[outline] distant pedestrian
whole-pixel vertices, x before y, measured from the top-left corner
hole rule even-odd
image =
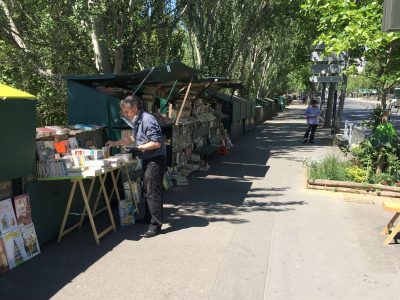
[[[305,94],[303,94],[302,97],[302,103],[305,104],[306,104],[307,98]]]
[[[311,105],[306,108],[305,114],[307,118],[307,128],[305,132],[304,137],[303,143],[307,143],[307,142],[309,138],[309,143],[314,143],[314,137],[317,127],[319,123],[320,110],[317,105],[318,102],[315,100],[311,100]]]

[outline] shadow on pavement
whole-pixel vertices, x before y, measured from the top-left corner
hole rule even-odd
[[[276,118],[286,122],[269,122],[259,126],[253,131],[241,137],[228,156],[215,156],[211,158],[211,168],[206,172],[196,172],[189,178],[190,186],[178,186],[165,193],[165,201],[166,205],[164,221],[171,226],[162,231],[165,234],[194,227],[206,227],[212,222],[226,222],[237,225],[248,222],[243,214],[258,211],[276,213],[294,209],[299,205],[305,205],[304,201],[274,201],[291,187],[252,188],[253,181],[264,179],[269,169],[267,164],[270,157],[289,157],[293,151],[311,151],[311,146],[302,144],[301,140],[305,129],[305,122],[291,122],[299,119],[299,114],[303,114],[303,108],[289,110]],[[42,248],[42,254],[0,277],[0,296],[5,299],[49,299],[68,284],[73,284],[74,278],[85,271],[122,243],[131,241],[139,242],[141,233],[145,232],[147,228],[146,224],[123,227],[118,226],[116,232],[108,234],[102,239],[100,246],[96,246],[89,224],[86,222],[81,230],[73,232],[64,237],[60,243],[52,242]],[[107,225],[104,214],[97,219],[97,225]],[[116,209],[113,214],[117,223],[118,219]],[[134,243],[132,247],[140,247],[141,243]],[[321,141],[317,137],[317,143]]]

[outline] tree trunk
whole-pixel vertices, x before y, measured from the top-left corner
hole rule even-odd
[[[385,86],[383,89],[383,90],[381,102],[383,110],[386,110],[387,105],[386,101],[388,92],[388,90]]]
[[[335,133],[338,133],[340,130],[341,125],[342,117],[347,90],[347,75],[343,74],[343,81],[341,87],[341,92],[339,98],[339,105],[335,122]]]
[[[124,50],[122,41],[123,41],[125,23],[123,22],[122,18],[120,19],[117,18],[115,21],[117,25],[116,40],[119,41],[119,45],[116,50],[114,54],[114,64],[113,73],[120,73],[122,72],[122,68],[124,55]]]
[[[195,49],[193,40],[192,35],[193,37],[192,30],[189,28],[188,30],[189,42],[191,50],[191,55],[193,68],[197,69],[196,64],[195,53]]]
[[[196,66],[199,68],[201,68],[202,63],[202,59],[201,52],[199,46],[199,42],[196,35],[193,31],[190,31],[191,38],[192,44],[192,52],[194,64],[194,68],[196,68]]]
[[[2,0],[0,0],[0,7],[2,7],[9,27],[4,30],[10,35],[10,39],[12,42],[14,44],[25,53],[26,56],[29,57],[40,75],[48,78],[52,78],[53,74],[52,70],[51,70],[41,66],[43,65],[38,58],[32,56],[25,42],[20,34],[18,29],[12,17],[12,13],[10,12],[6,3]]]
[[[22,38],[21,37],[17,28],[12,18],[12,16],[10,12],[6,3],[2,0],[0,0],[0,5],[3,9],[8,22],[8,24],[10,28],[9,32],[13,39],[16,45],[23,50],[26,51],[26,45]]]
[[[334,90],[333,103],[332,116],[332,120],[333,124],[331,125],[334,125],[335,119],[336,121],[337,109],[337,97],[338,99],[337,90],[338,85],[339,84],[335,83],[335,88]]]
[[[326,87],[327,84],[326,83],[322,83],[321,99],[320,103],[319,107],[320,105],[320,109],[322,112],[323,105],[325,101]]]
[[[333,105],[333,96],[335,88],[335,83],[331,83],[329,84],[328,99],[326,109],[324,122],[324,126],[325,128],[329,128],[331,126],[331,122]]]
[[[112,64],[110,58],[109,52],[104,41],[106,39],[105,28],[102,16],[91,16],[92,27],[92,31],[91,36],[94,52],[95,63],[97,70],[101,73],[110,73],[113,71]]]

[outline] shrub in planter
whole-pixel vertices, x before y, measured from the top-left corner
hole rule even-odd
[[[350,166],[346,168],[347,175],[351,181],[357,182],[360,183],[367,182],[368,178],[368,171],[358,166]]]
[[[337,157],[333,155],[330,155],[320,160],[307,161],[307,165],[309,168],[309,179],[323,179],[345,181],[350,179],[346,170],[348,163],[341,160]]]
[[[395,185],[396,181],[396,178],[395,178],[389,174],[385,173],[382,173],[378,175],[375,174],[370,177],[369,182],[374,184],[391,185]]]
[[[400,163],[399,159],[400,150],[397,132],[391,123],[385,123],[377,126],[372,136],[363,142],[358,146],[351,150],[357,164],[369,171],[368,178],[374,175],[378,176],[384,172],[393,177],[396,177],[400,170]]]

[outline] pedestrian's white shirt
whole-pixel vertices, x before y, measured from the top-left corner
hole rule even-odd
[[[314,107],[310,106],[306,109],[305,114],[307,117],[307,123],[311,125],[315,125],[319,124],[319,122],[318,118],[320,114],[320,110],[318,107]]]

